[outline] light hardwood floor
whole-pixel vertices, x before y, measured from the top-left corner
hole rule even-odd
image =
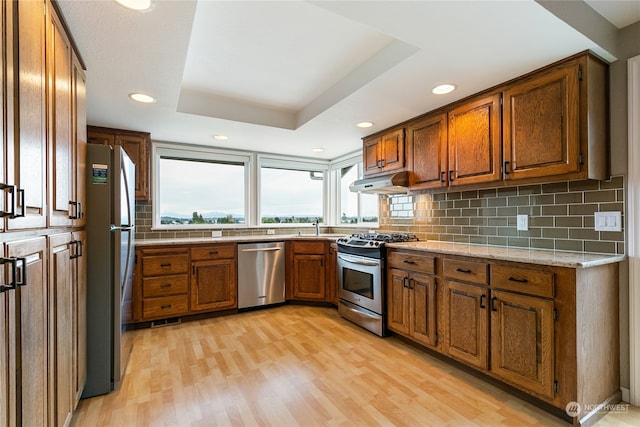
[[[569,426],[565,422],[469,374],[432,357],[392,337],[382,339],[340,318],[335,309],[303,306],[283,306],[274,308],[135,332],[134,347],[122,387],[114,393],[81,401],[74,422],[77,427],[115,426],[119,427],[140,426],[376,426]],[[606,416],[599,424],[603,426],[640,426],[640,409],[631,407],[628,411]]]

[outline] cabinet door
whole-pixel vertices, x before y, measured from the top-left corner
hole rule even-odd
[[[75,202],[74,183],[75,179],[74,162],[75,154],[74,139],[72,133],[72,78],[71,63],[72,51],[70,43],[54,11],[50,8],[47,23],[47,55],[49,102],[48,118],[50,191],[49,196],[49,226],[67,226],[72,224],[72,212],[71,202]]]
[[[325,269],[324,254],[294,254],[294,271],[293,298],[298,299],[325,300]]]
[[[209,260],[207,261],[192,262],[191,294],[191,311],[207,311],[236,308],[237,306],[236,264],[235,260]]]
[[[381,166],[380,161],[381,155],[380,150],[381,142],[380,138],[373,138],[371,139],[366,139],[363,143],[363,175],[366,176],[378,174],[381,170]]]
[[[416,274],[412,274],[410,281],[411,293],[410,308],[410,335],[416,340],[428,346],[435,346],[437,343],[437,318],[436,283],[434,277]]]
[[[327,263],[327,282],[326,297],[327,301],[332,303],[337,306],[339,301],[338,286],[338,278],[337,255],[338,248],[337,243],[330,243],[328,248]]]
[[[420,189],[437,188],[446,186],[448,181],[447,120],[447,114],[439,114],[432,117],[426,118],[409,126],[407,131],[408,153],[410,157],[411,173],[411,181],[410,186],[414,189]]]
[[[115,137],[115,145],[121,146],[135,165],[135,196],[136,200],[149,200],[149,173],[148,158],[149,154],[148,139],[144,136],[117,134]]]
[[[483,287],[456,282],[446,281],[444,298],[446,318],[444,324],[445,337],[444,346],[445,353],[452,357],[471,365],[486,370],[488,366],[488,330],[487,289]]]
[[[506,167],[505,179],[518,179],[565,174],[580,171],[579,82],[578,76],[579,66],[572,62],[569,66],[565,66],[525,81],[510,88],[504,92],[503,136]]]
[[[87,143],[106,145],[115,146],[115,134],[112,134],[104,132],[100,132],[92,129],[88,126],[87,133]]]
[[[46,80],[45,47],[45,6],[44,1],[15,2],[18,9],[18,44],[20,48],[18,63],[17,93],[18,109],[15,113],[20,123],[18,137],[13,139],[7,146],[7,181],[25,192],[16,195],[17,213],[25,215],[8,221],[8,229],[42,228],[46,226],[47,217],[46,206],[47,189],[46,184]]]
[[[553,301],[535,297],[500,291],[491,291],[491,371],[510,383],[517,385],[540,395],[553,399],[554,395],[553,383],[554,377],[554,338]]]
[[[381,161],[382,171],[385,173],[404,169],[405,165],[404,129],[399,129],[381,136]]]
[[[73,130],[75,150],[74,158],[75,162],[75,202],[79,204],[75,208],[73,226],[78,227],[83,227],[86,221],[84,213],[84,209],[86,205],[86,185],[85,181],[86,161],[87,128],[86,121],[86,77],[77,58],[74,55],[73,68],[73,86],[72,84],[73,95],[72,99],[73,103],[72,107]]]
[[[73,407],[77,406],[86,383],[87,373],[87,308],[86,304],[87,290],[87,263],[83,248],[86,248],[86,233],[83,231],[73,232],[72,249],[73,307],[73,362],[72,383],[74,396]]]
[[[9,349],[11,358],[14,362],[10,362],[14,369],[16,393],[14,402],[17,421],[15,425],[34,426],[45,426],[49,424],[47,410],[49,402],[47,359],[48,361],[48,324],[47,315],[48,311],[47,292],[47,246],[44,236],[33,239],[6,243],[8,257],[24,258],[24,262],[19,263],[19,277],[26,286],[20,286],[9,292],[9,314],[10,328],[16,336],[19,347],[14,346]]]
[[[448,117],[449,177],[451,186],[492,182],[501,180],[501,144],[500,93],[489,96],[485,96],[478,99],[464,104],[450,111]]]
[[[15,323],[9,319],[9,306],[13,291],[0,292],[0,391],[0,427],[8,427],[16,425],[15,416],[15,378],[14,374],[16,365],[12,365],[10,357],[10,350],[15,344],[15,335],[10,329]],[[5,272],[4,265],[0,265],[0,284],[6,284]],[[4,244],[0,242],[0,254],[4,256]]]
[[[54,425],[59,426],[69,425],[73,409],[74,392],[72,384],[73,380],[73,360],[72,353],[74,341],[73,334],[74,330],[73,321],[74,306],[73,301],[74,292],[73,288],[74,284],[72,262],[71,243],[72,237],[71,232],[49,236],[49,258],[50,262],[49,275],[49,317],[50,355],[49,364],[50,368],[49,387],[51,399],[51,411],[50,415]]]
[[[410,304],[409,293],[410,293],[408,281],[410,277],[406,271],[395,269],[389,269],[387,280],[387,327],[391,330],[403,334],[408,335],[410,331],[409,326],[409,310]]]

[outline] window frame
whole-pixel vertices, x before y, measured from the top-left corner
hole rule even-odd
[[[333,161],[330,166],[332,180],[331,185],[333,194],[331,198],[332,205],[331,209],[332,215],[331,222],[332,226],[337,227],[360,228],[374,229],[379,227],[380,213],[380,204],[378,199],[378,207],[377,222],[362,222],[362,195],[358,193],[357,212],[358,219],[356,224],[344,224],[340,222],[341,218],[341,170],[345,167],[360,164],[358,172],[363,174],[363,161],[362,152],[358,152],[343,156]]]
[[[251,195],[254,190],[253,167],[255,163],[255,156],[247,152],[214,149],[207,147],[158,143],[152,143],[153,172],[152,179],[152,230],[186,230],[232,228],[249,228],[254,220],[252,216],[252,199]],[[244,201],[244,210],[245,224],[181,224],[177,225],[161,224],[159,203],[160,199],[159,194],[160,172],[159,162],[162,157],[168,157],[176,159],[207,161],[225,163],[237,163],[244,164],[244,178],[245,182]]]

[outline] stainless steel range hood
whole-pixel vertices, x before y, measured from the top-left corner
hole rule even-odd
[[[409,175],[407,171],[403,171],[392,174],[358,180],[354,181],[349,187],[351,192],[356,192],[378,194],[391,194],[408,193]]]

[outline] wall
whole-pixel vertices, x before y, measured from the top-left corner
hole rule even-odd
[[[420,240],[432,240],[502,246],[622,254],[625,250],[625,232],[602,232],[594,230],[594,211],[624,211],[624,186],[623,177],[619,176],[607,181],[583,181],[521,186],[504,188],[431,194],[397,195],[381,198],[380,228],[385,231],[415,233]],[[526,214],[529,218],[529,231],[516,231],[516,214]]]

